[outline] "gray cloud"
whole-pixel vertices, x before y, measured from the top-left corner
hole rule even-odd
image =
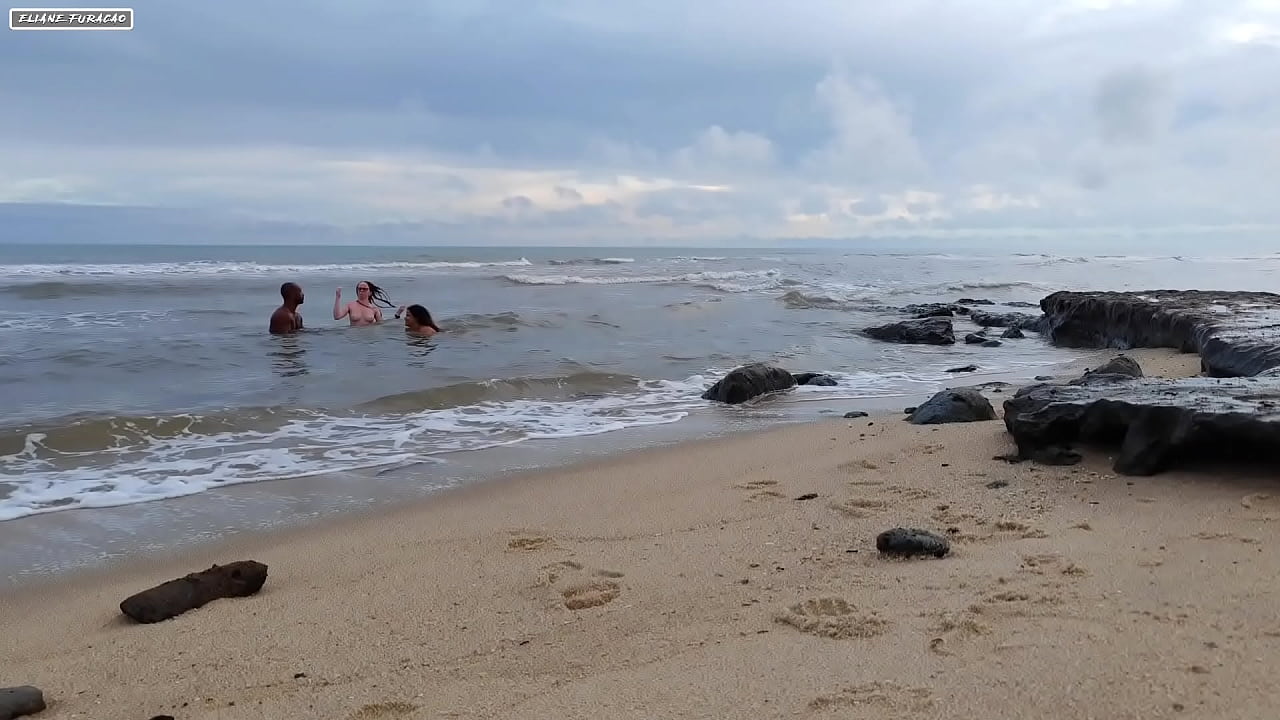
[[[515,5],[466,0],[371,0],[358,8],[331,0],[196,4],[138,0],[136,30],[129,33],[15,33],[0,46],[0,154],[0,202],[80,202],[203,208],[309,222],[437,224],[469,238],[499,226],[508,237],[559,227],[611,237],[843,236],[879,230],[954,230],[1011,223],[1042,225],[1280,222],[1266,188],[1280,155],[1280,87],[1261,79],[1280,76],[1280,49],[1272,40],[1280,12],[1249,0],[1133,0],[978,0],[962,8],[921,0],[892,3],[821,0],[788,6],[757,0],[612,4],[583,0],[535,0]]]

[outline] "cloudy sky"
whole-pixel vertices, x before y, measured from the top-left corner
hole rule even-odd
[[[0,43],[0,204],[61,203],[191,209],[202,213],[343,226],[385,222],[454,229],[453,237],[483,242],[842,238],[895,233],[957,235],[1031,229],[1062,234],[1100,228],[1268,228],[1280,225],[1280,0],[643,0],[274,0],[270,2],[137,0],[133,32],[7,32]]]

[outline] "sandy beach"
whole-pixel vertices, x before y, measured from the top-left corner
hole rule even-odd
[[[0,602],[1,684],[42,687],[50,707],[38,717],[137,720],[165,714],[178,718],[882,718],[1271,718],[1280,699],[1273,675],[1280,662],[1279,556],[1269,551],[1280,534],[1280,499],[1266,473],[1243,470],[1169,473],[1148,477],[1116,477],[1104,452],[1091,451],[1077,467],[1051,467],[993,459],[1013,449],[1001,421],[915,427],[896,414],[828,421],[624,454],[606,460],[485,483],[402,509],[111,568],[12,593]],[[260,594],[217,601],[167,622],[139,626],[122,619],[117,604],[129,594],[215,563],[243,559],[268,563],[270,575]],[[875,535],[897,525],[950,534],[953,552],[942,559],[889,560],[875,552]],[[1197,356],[1140,350],[1132,353],[1149,375],[1186,376],[1198,371]]]

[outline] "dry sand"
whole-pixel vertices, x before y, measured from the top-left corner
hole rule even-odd
[[[0,601],[0,685],[33,684],[43,688],[51,706],[41,717],[144,720],[163,713],[179,718],[940,718],[1274,718],[1279,711],[1280,617],[1277,607],[1280,498],[1265,475],[1171,473],[1149,478],[1116,477],[1101,452],[1075,467],[1055,468],[993,460],[1013,448],[1000,421],[920,428],[895,415],[821,423],[627,454],[610,460],[484,484],[401,510],[139,564],[12,594]],[[167,622],[136,626],[120,620],[116,604],[134,592],[216,561],[247,558],[270,564],[267,586],[253,598],[220,600]],[[873,550],[876,533],[899,524],[953,532],[953,554],[942,559],[886,560]],[[1149,374],[1192,374],[1196,356],[1136,352]]]

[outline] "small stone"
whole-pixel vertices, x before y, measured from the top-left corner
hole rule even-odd
[[[893,528],[878,535],[876,539],[877,550],[882,554],[909,557],[915,555],[931,555],[940,558],[946,555],[950,549],[949,542],[943,537],[923,529],[911,528]]]
[[[995,480],[986,484],[987,489],[998,489],[1006,487],[1010,484],[1006,481],[1000,480]]]
[[[32,686],[15,686],[17,687],[0,688],[0,718],[8,720],[22,716],[39,713],[46,709],[46,704],[41,690]]]
[[[794,499],[798,501],[803,501],[815,499],[818,497],[817,493],[807,493],[799,496]]]
[[[845,413],[843,417],[846,419],[851,419],[864,417],[868,417],[868,413],[861,411],[852,411]]]

